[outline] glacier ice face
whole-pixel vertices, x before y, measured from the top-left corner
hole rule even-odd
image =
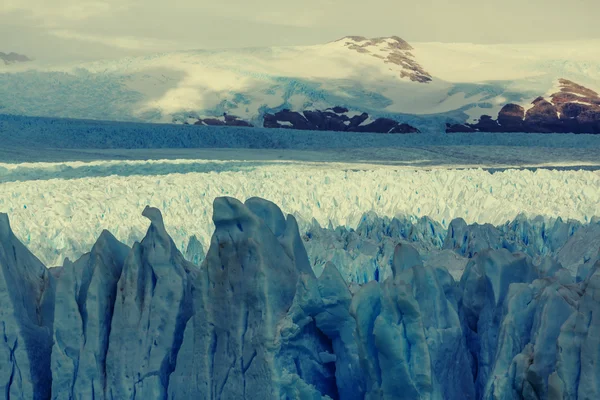
[[[361,359],[367,377],[368,389],[366,399],[388,398],[393,399],[414,398],[431,399],[454,398],[473,399],[474,395],[469,354],[458,313],[456,292],[452,290],[453,280],[446,270],[423,266],[417,251],[409,245],[399,245],[394,254],[395,273],[381,284],[370,282],[357,293],[352,302],[351,311],[356,320]]]
[[[272,398],[277,392],[275,354],[278,323],[285,315],[294,298],[298,273],[293,261],[281,245],[273,232],[283,235],[285,231],[285,220],[279,210],[262,207],[264,222],[247,207],[236,199],[222,198],[215,200],[213,218],[216,228],[201,272],[197,277],[195,294],[201,304],[202,313],[196,313],[193,322],[206,326],[206,341],[191,344],[195,368],[175,371],[175,375],[196,372],[199,376],[198,381],[205,381],[207,385],[194,394],[201,398],[244,398],[251,393],[258,398]],[[183,396],[173,390],[173,397]],[[199,344],[199,349],[195,350],[193,344]],[[209,352],[204,351],[205,346],[209,346]]]
[[[577,288],[568,284],[564,285],[557,280],[547,278],[534,281],[530,284],[522,283],[511,286],[505,302],[501,327],[498,333],[498,345],[490,379],[486,383],[484,399],[538,398],[543,399],[549,398],[549,379],[557,365],[558,348],[557,343],[562,325],[577,310],[576,306],[581,294]]]
[[[49,397],[51,377],[49,373],[52,342],[55,282],[53,278],[46,268],[13,234],[6,214],[0,212],[0,321],[2,325],[2,335],[0,355],[0,386],[6,397],[14,399],[44,399]]]
[[[90,253],[86,254],[74,263],[66,261],[56,287],[54,326],[54,344],[52,350],[52,399],[92,398],[99,399],[104,398],[104,390],[107,385],[106,366],[106,358],[114,307],[117,294],[117,286],[129,248],[115,239],[108,231],[103,231]]]
[[[474,359],[476,374],[475,388],[477,395],[481,394],[490,375],[490,371],[497,353],[498,331],[500,327],[502,308],[509,291],[511,284],[524,282],[529,283],[536,278],[537,272],[528,258],[522,254],[511,254],[507,249],[495,250],[488,249],[480,253],[470,261],[466,268],[459,284],[462,294],[459,306],[465,326],[465,334],[470,351]]]
[[[512,221],[496,227],[488,223],[480,225],[476,223],[469,225],[461,218],[453,219],[448,228],[448,234],[444,242],[443,248],[456,250],[460,254],[471,257],[478,252],[489,248],[498,249],[505,248],[513,252],[524,252],[533,257],[556,253],[564,247],[569,240],[576,241],[578,239],[571,240],[578,230],[584,226],[581,222],[574,220],[563,221],[560,217],[552,220],[546,220],[538,216],[531,221],[521,214]],[[591,229],[590,233],[593,240],[600,236],[596,231],[600,224],[592,222],[587,229]],[[566,257],[573,252],[566,251]],[[588,245],[587,248],[594,247]]]
[[[572,313],[561,327],[557,342],[558,350],[556,371],[552,372],[550,389],[554,394],[554,398],[575,399],[591,399],[600,397],[599,379],[600,375],[597,367],[600,344],[600,322],[599,318],[600,308],[600,263],[597,263],[590,278],[583,283],[584,291],[578,304],[577,311]]]
[[[253,197],[243,203],[227,196],[214,200],[214,232],[206,255],[200,244],[191,240],[186,256],[202,262],[198,265],[188,262],[168,233],[160,210],[147,206],[142,214],[151,221],[145,237],[130,248],[104,230],[90,251],[74,262],[66,260],[63,267],[48,270],[14,237],[6,214],[0,214],[0,312],[5,344],[0,354],[0,374],[5,392],[12,398],[181,399],[457,399],[597,399],[598,389],[600,270],[593,225],[521,220],[497,227],[451,222],[448,234],[425,219],[414,226],[370,216],[356,229],[312,227],[302,236],[295,218],[268,200]],[[350,267],[325,261],[316,269],[305,248],[327,252],[333,242],[338,259],[357,269],[382,268],[380,276],[356,283],[345,279]],[[513,252],[529,242],[535,247],[527,252]],[[453,277],[462,261],[465,269],[458,281]]]
[[[565,222],[560,218],[549,220],[537,217],[531,221],[520,215],[512,221],[496,226],[489,224],[467,224],[462,218],[451,220],[447,230],[427,217],[416,220],[400,217],[388,218],[369,213],[364,215],[356,229],[340,227],[334,229],[322,228],[315,220],[304,230],[303,239],[314,270],[318,275],[326,263],[331,262],[337,266],[346,281],[362,284],[374,279],[381,281],[392,274],[394,248],[400,243],[411,244],[420,252],[424,265],[446,268],[455,280],[460,280],[468,260],[479,252],[489,249],[506,249],[512,252],[522,252],[530,257],[539,270],[547,275],[564,265],[567,270],[560,273],[566,277],[570,274],[579,281],[585,279],[591,268],[600,257],[600,222],[594,218],[587,225],[571,219]]]
[[[355,343],[352,337],[353,321],[348,311],[351,295],[344,281],[334,267],[316,279],[301,241],[295,220],[291,215],[286,218],[273,203],[253,197],[244,204],[230,197],[215,200],[214,222],[216,228],[205,260],[195,282],[194,303],[197,311],[188,323],[177,368],[171,376],[170,391],[171,398],[188,398],[193,395],[202,398],[283,398],[298,391],[307,395],[318,394],[338,398],[345,389],[348,394],[345,398],[360,398],[360,391],[350,389],[361,377]],[[337,290],[345,290],[345,296],[337,296]]]
[[[135,243],[124,262],[117,288],[109,339],[109,345],[106,357],[106,397],[110,399],[131,399],[164,398],[167,394],[169,376],[175,368],[177,355],[183,339],[185,325],[193,313],[192,284],[190,274],[197,272],[197,267],[184,259],[165,229],[161,213],[157,208],[145,207],[143,214],[152,222],[142,243]]]

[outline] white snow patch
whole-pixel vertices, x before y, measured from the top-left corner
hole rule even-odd
[[[355,111],[351,110],[344,114],[350,119],[356,116],[359,116],[364,112],[360,111]]]
[[[369,115],[370,116],[358,125],[361,126],[367,125],[375,121],[375,119]]]

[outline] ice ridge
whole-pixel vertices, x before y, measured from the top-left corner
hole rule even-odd
[[[575,277],[559,260],[577,260],[576,256],[534,258],[526,252],[496,247],[498,235],[504,239],[516,232],[538,232],[540,225],[513,224],[507,231],[452,222],[454,232],[472,231],[456,249],[454,240],[465,235],[451,236],[452,251],[431,228],[425,244],[392,238],[400,234],[366,227],[388,225],[363,223],[358,241],[389,238],[389,273],[357,285],[344,279],[344,268],[329,261],[315,275],[294,217],[284,215],[274,203],[254,197],[244,203],[229,197],[216,198],[213,205],[214,235],[200,266],[186,260],[167,232],[160,210],[148,206],[142,213],[151,221],[144,239],[129,248],[104,230],[89,253],[51,273],[13,234],[6,214],[0,214],[0,316],[4,341],[0,355],[0,381],[7,398],[28,399],[357,399],[597,399],[600,376],[595,366],[599,363],[600,259],[597,247],[582,259]],[[561,222],[550,226],[548,251],[577,251],[596,244],[575,235],[595,225],[572,229]],[[468,260],[459,281],[450,274],[443,257],[430,257],[430,251],[459,256],[463,245],[478,250]],[[204,251],[199,246],[189,251],[196,255]],[[338,235],[357,234],[339,230]]]

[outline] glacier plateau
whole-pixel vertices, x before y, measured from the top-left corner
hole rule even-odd
[[[178,249],[185,253],[193,235],[206,250],[212,233],[210,207],[216,197],[229,196],[245,200],[256,195],[268,199],[296,217],[304,234],[314,219],[322,226],[357,228],[365,213],[374,212],[380,216],[401,216],[412,223],[425,215],[445,230],[453,219],[462,218],[468,223],[501,225],[523,213],[529,218],[540,216],[550,221],[559,217],[589,223],[594,216],[600,215],[600,171],[508,170],[491,173],[482,169],[455,170],[438,168],[432,170],[346,163],[325,164],[305,162],[255,162],[163,160],[154,162],[124,161],[102,161],[88,163],[4,164],[0,176],[7,179],[0,186],[0,211],[11,215],[15,234],[48,266],[62,265],[65,257],[75,260],[90,249],[103,229],[107,229],[120,241],[130,246],[144,237],[145,221],[138,211],[149,203],[158,206],[165,215],[165,223]]]

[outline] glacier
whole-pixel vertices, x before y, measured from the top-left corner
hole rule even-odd
[[[138,211],[150,203],[159,207],[165,216],[165,225],[180,252],[187,254],[188,249],[203,253],[197,243],[190,247],[190,238],[194,236],[203,249],[207,249],[212,234],[211,207],[215,197],[228,196],[243,200],[256,196],[270,200],[295,217],[303,234],[311,227],[313,218],[323,227],[357,229],[366,213],[373,212],[380,216],[397,217],[403,223],[392,229],[401,231],[424,217],[436,225],[436,247],[442,245],[452,219],[461,218],[467,223],[502,225],[517,218],[521,213],[545,235],[551,221],[561,218],[589,224],[598,212],[600,171],[510,170],[492,172],[482,169],[467,170],[436,168],[428,170],[413,167],[375,165],[371,164],[276,161],[245,161],[164,160],[148,162],[116,160],[110,161],[59,163],[0,164],[0,210],[12,216],[14,233],[48,266],[62,266],[65,257],[75,260],[91,248],[102,231],[106,228],[120,241],[130,246],[144,237],[147,223]],[[520,249],[538,247],[521,237]],[[423,234],[427,234],[427,223],[420,222]],[[243,158],[246,153],[237,149],[237,156]],[[563,263],[578,263],[564,258]],[[523,233],[514,233],[515,241]],[[534,222],[536,216],[545,221]]]
[[[14,235],[7,214],[0,214],[0,290],[4,344],[0,362],[0,379],[6,398],[17,399],[419,399],[597,399],[600,375],[596,367],[599,356],[600,267],[599,220],[588,222],[518,218],[503,225],[477,224],[454,218],[446,229],[426,216],[415,222],[366,214],[357,229],[322,227],[315,221],[304,234],[293,214],[284,214],[274,202],[253,196],[243,203],[232,197],[216,197],[213,202],[213,232],[207,249],[195,238],[183,254],[169,234],[160,209],[146,206],[141,215],[150,221],[143,239],[128,247],[106,230],[101,233],[90,251],[73,262],[67,258],[61,267],[47,268]]]

